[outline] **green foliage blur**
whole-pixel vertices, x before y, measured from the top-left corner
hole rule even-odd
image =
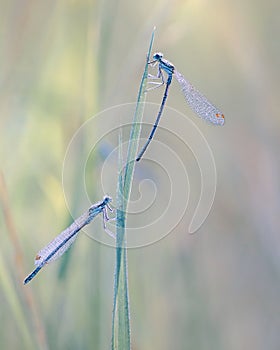
[[[280,210],[279,123],[279,15],[280,5],[276,2],[204,0],[147,1],[27,0],[1,1],[0,138],[0,229],[1,239],[0,272],[0,349],[110,349],[114,262],[114,249],[83,236],[64,259],[47,267],[27,286],[22,285],[23,278],[33,269],[33,255],[72,221],[65,201],[61,176],[64,157],[69,143],[76,130],[92,116],[106,108],[119,104],[135,101],[145,61],[145,56],[153,26],[157,27],[154,49],[163,52],[190,80],[195,82],[225,113],[227,125],[222,129],[198,123],[213,150],[218,174],[217,192],[211,212],[201,229],[193,235],[187,235],[189,218],[184,218],[169,235],[155,244],[128,251],[132,350],[168,349],[225,350],[280,350],[280,316],[279,296],[280,292],[279,215]],[[84,211],[77,185],[84,175],[73,158],[71,205],[79,216]],[[104,192],[95,184],[100,175],[100,157],[97,153],[92,159],[90,194],[92,202],[100,200]],[[173,89],[167,104],[183,112],[187,108],[178,88]],[[149,94],[149,100],[159,104],[161,93]],[[99,220],[93,228],[103,231]],[[192,193],[192,202],[198,201],[198,194]]]

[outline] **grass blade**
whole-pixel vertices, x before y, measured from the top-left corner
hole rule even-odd
[[[145,98],[145,94],[148,72],[148,64],[154,37],[155,29],[153,29],[145,67],[141,82],[129,140],[127,157],[124,169],[122,169],[123,164],[122,159],[122,147],[121,149],[122,140],[120,136],[119,159],[119,174],[117,194],[116,236],[116,255],[115,270],[113,311],[112,326],[112,350],[130,350],[130,330],[129,307],[128,278],[128,272],[127,255],[125,231],[126,217],[127,208],[131,191],[133,177],[136,157],[138,149],[141,127],[141,123],[143,115]]]

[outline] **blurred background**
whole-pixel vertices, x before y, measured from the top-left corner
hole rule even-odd
[[[171,90],[167,105],[189,114],[206,137],[214,155],[218,176],[216,197],[209,216],[201,228],[193,236],[186,233],[190,218],[184,217],[168,236],[153,245],[128,251],[132,348],[136,350],[161,349],[271,350],[280,348],[280,250],[279,225],[280,221],[279,154],[280,145],[278,104],[279,100],[279,1],[224,1],[220,0],[148,1],[24,0],[1,1],[0,137],[1,171],[0,182],[0,228],[1,239],[0,272],[0,292],[1,308],[0,349],[110,349],[114,261],[115,253],[113,248],[82,236],[64,258],[46,268],[26,287],[21,282],[33,268],[33,256],[40,249],[72,221],[64,196],[62,180],[62,167],[67,147],[74,133],[85,121],[106,108],[136,100],[152,29],[157,25],[154,50],[163,52],[187,78],[203,91],[225,113],[226,121],[224,128],[213,128],[194,116],[187,106],[178,86]],[[107,190],[114,198],[116,194],[97,185],[103,160],[116,144],[109,143],[109,150],[105,146],[98,148],[91,158],[91,180],[87,182],[91,202],[99,201]],[[77,167],[74,154],[69,206],[78,216],[87,209],[80,197],[78,184],[84,176],[84,170]],[[145,179],[151,172],[156,179],[161,175],[147,163],[143,162],[140,175]],[[147,95],[149,101],[159,103],[163,92],[156,91]],[[199,191],[197,172],[190,170],[190,183]],[[93,230],[102,231],[101,220],[93,222]],[[193,190],[190,202],[196,203],[199,195]],[[117,164],[112,164],[112,178],[117,174]],[[154,116],[145,116],[150,123]]]

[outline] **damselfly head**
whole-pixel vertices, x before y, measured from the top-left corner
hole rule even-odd
[[[158,61],[162,59],[163,58],[163,54],[160,52],[156,52],[158,53],[154,53],[153,58],[153,59]]]
[[[110,196],[106,195],[105,195],[103,199],[103,203],[106,204],[112,201],[112,198]]]

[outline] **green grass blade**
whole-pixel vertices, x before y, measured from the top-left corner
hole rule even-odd
[[[119,174],[117,194],[116,234],[116,255],[114,289],[113,318],[112,319],[112,350],[130,350],[130,330],[129,307],[128,278],[128,268],[127,259],[126,238],[125,233],[126,213],[132,185],[135,163],[138,149],[141,127],[141,123],[143,115],[145,98],[145,94],[148,72],[148,64],[154,37],[154,28],[151,38],[145,67],[139,90],[137,102],[130,134],[126,163],[124,169],[122,169],[123,164],[122,159],[122,140],[120,137],[119,158]]]
[[[131,190],[133,176],[135,164],[135,160],[137,155],[139,143],[141,128],[141,123],[143,115],[144,109],[144,105],[146,94],[145,95],[148,73],[148,64],[150,57],[152,46],[153,44],[155,28],[154,29],[151,38],[145,67],[140,86],[138,95],[136,108],[131,129],[130,137],[129,141],[127,159],[127,163],[124,172],[125,172],[124,179],[124,185],[123,189],[124,191],[123,196],[126,201],[125,205],[125,209],[126,209],[130,194]]]

